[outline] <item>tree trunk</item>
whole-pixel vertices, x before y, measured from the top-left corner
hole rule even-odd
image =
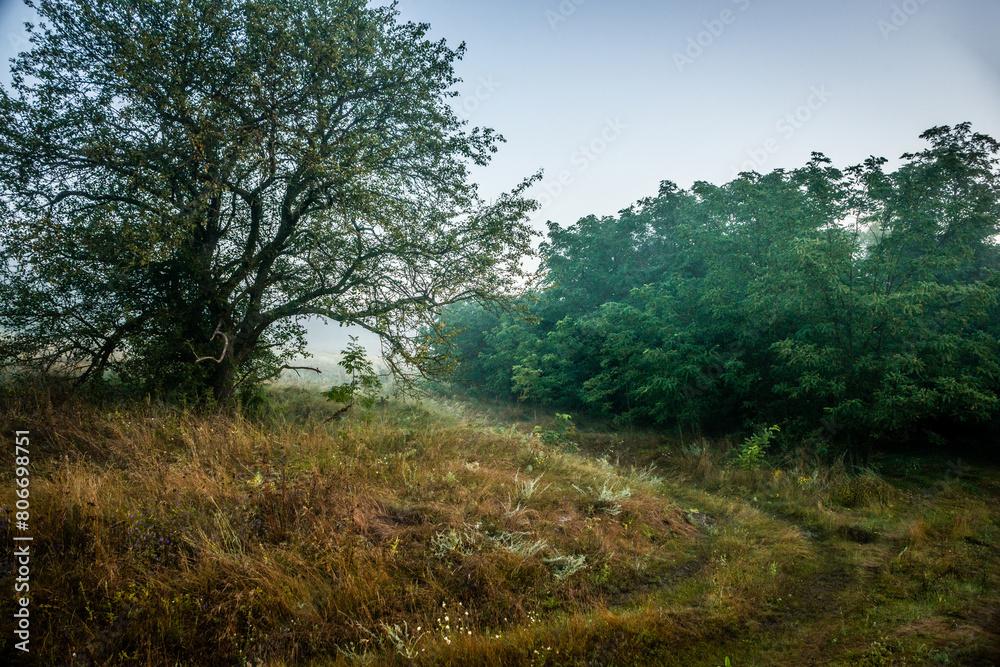
[[[230,352],[216,366],[212,379],[212,384],[213,394],[216,404],[220,410],[231,410],[234,406],[236,374],[235,364]]]

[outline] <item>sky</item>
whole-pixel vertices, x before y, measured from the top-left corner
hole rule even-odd
[[[857,164],[872,155],[889,158],[890,169],[902,153],[922,150],[921,132],[932,127],[970,121],[974,130],[1000,139],[1000,3],[993,0],[582,0],[400,0],[400,20],[429,23],[431,37],[468,48],[455,70],[462,79],[453,108],[473,126],[493,127],[507,139],[489,166],[471,171],[484,197],[490,200],[541,169],[544,181],[530,192],[543,205],[530,219],[541,232],[549,220],[566,227],[585,215],[613,215],[642,198],[656,195],[660,182],[668,179],[687,189],[698,179],[722,185],[744,170],[794,169],[805,164],[814,150],[828,155],[839,168]],[[22,24],[31,11],[10,0],[0,0],[0,57],[4,62],[26,46]],[[346,339],[344,329],[310,324],[309,345],[322,350],[339,350]],[[5,66],[0,81],[10,80]]]

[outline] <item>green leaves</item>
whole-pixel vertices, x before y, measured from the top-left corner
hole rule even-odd
[[[770,427],[759,429],[754,435],[746,439],[738,449],[734,461],[737,466],[745,470],[757,470],[764,460],[767,448],[772,440],[781,429],[775,424]]]
[[[24,363],[63,368],[81,377],[135,379],[140,389],[177,388],[195,379],[223,405],[241,388],[270,378],[303,348],[302,319],[315,316],[365,328],[382,337],[390,370],[402,378],[436,375],[448,367],[448,354],[413,333],[429,327],[442,307],[472,298],[487,304],[506,304],[520,293],[522,256],[531,252],[532,231],[526,217],[537,205],[524,194],[538,176],[529,177],[492,202],[483,202],[469,176],[469,164],[486,164],[502,137],[487,129],[466,129],[447,102],[456,81],[452,65],[464,50],[426,39],[427,26],[398,22],[398,9],[353,0],[55,0],[38,4],[47,29],[35,28],[32,49],[15,62],[12,88],[0,97],[0,199],[11,212],[0,221],[6,263],[0,270],[0,329],[14,336],[7,348]]]
[[[551,428],[546,429],[541,426],[535,426],[533,432],[544,444],[561,448],[569,452],[579,451],[579,446],[576,440],[578,433],[570,414],[562,413],[556,413]]]
[[[963,125],[933,129],[922,135],[931,145],[888,174],[882,157],[840,171],[819,153],[801,170],[744,175],[720,187],[698,181],[689,192],[664,182],[657,197],[645,199],[614,217],[586,217],[566,229],[550,222],[548,243],[543,244],[542,289],[530,307],[534,322],[484,317],[472,309],[448,314],[460,344],[474,351],[458,369],[460,381],[513,397],[534,397],[557,406],[603,412],[617,419],[730,432],[750,424],[783,422],[794,435],[807,436],[818,450],[852,449],[880,439],[912,437],[925,427],[995,420],[1000,410],[1000,248],[1000,203],[999,144]]]
[[[356,399],[362,407],[369,409],[373,407],[380,396],[381,382],[368,357],[365,348],[359,344],[357,336],[350,336],[350,342],[345,350],[341,350],[342,358],[338,363],[350,379],[348,383],[333,387],[322,394],[330,401],[344,403],[353,403]]]

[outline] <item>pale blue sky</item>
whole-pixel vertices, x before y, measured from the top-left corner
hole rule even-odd
[[[1000,138],[1000,3],[932,0],[903,2],[860,1],[720,0],[712,2],[568,0],[454,3],[441,0],[405,0],[399,5],[404,18],[431,23],[432,35],[467,42],[468,54],[458,68],[462,78],[460,108],[467,108],[471,123],[497,128],[509,140],[489,168],[476,175],[489,195],[542,167],[549,187],[537,192],[553,195],[560,172],[568,172],[568,183],[534,218],[569,224],[585,214],[613,214],[639,198],[655,194],[660,180],[673,180],[685,188],[697,179],[722,183],[749,166],[761,171],[802,166],[812,151],[822,151],[843,167],[875,154],[893,158],[924,145],[917,135],[933,126],[971,120],[974,128]],[[611,142],[603,142],[601,135],[609,120],[624,126]],[[602,153],[580,151],[592,143]],[[778,123],[798,111],[799,119]]]
[[[892,158],[924,147],[917,135],[932,126],[971,121],[974,129],[1000,139],[1000,2],[981,0],[714,0],[710,2],[633,0],[464,0],[403,0],[398,4],[403,19],[430,23],[432,37],[467,43],[467,56],[456,66],[462,81],[455,108],[474,125],[493,127],[508,139],[489,167],[473,171],[485,197],[494,197],[542,167],[546,182],[533,192],[545,205],[531,220],[541,230],[548,219],[567,226],[586,214],[610,215],[657,190],[660,180],[671,180],[686,188],[699,179],[722,184],[744,169],[796,168],[807,161],[812,150],[826,153],[839,167],[855,164],[872,154]],[[0,57],[5,61],[24,45],[20,23],[30,16],[21,4],[0,0]],[[309,342],[318,349],[339,349],[345,339],[343,328],[313,326]]]

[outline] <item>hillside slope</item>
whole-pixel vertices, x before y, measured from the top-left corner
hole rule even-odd
[[[856,478],[798,459],[750,471],[722,465],[726,443],[674,444],[652,434],[586,431],[562,448],[530,433],[532,424],[488,418],[461,405],[446,402],[396,403],[327,423],[336,408],[306,389],[277,389],[267,423],[192,414],[156,405],[106,407],[21,393],[3,398],[2,428],[31,431],[32,649],[44,664],[252,665],[333,664],[635,664],[666,665],[893,664],[993,664],[999,659],[1000,493],[995,469],[966,467],[951,477],[943,460],[886,464],[892,483],[874,476]],[[3,538],[12,544],[13,468],[2,469]],[[2,585],[13,591],[13,561],[7,557]],[[3,633],[3,654],[13,654],[11,633]],[[2,613],[10,619],[13,598],[6,595]]]

